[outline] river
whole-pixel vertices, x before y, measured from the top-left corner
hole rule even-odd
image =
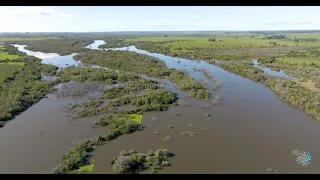
[[[159,113],[153,112],[144,114],[142,122],[146,127],[144,131],[121,137],[96,150],[93,154],[95,161],[95,173],[112,173],[109,160],[123,150],[135,149],[141,152],[146,152],[150,149],[166,148],[176,155],[171,161],[173,166],[164,169],[161,173],[265,173],[265,169],[271,167],[283,173],[319,173],[320,162],[315,155],[320,149],[316,142],[320,136],[320,124],[304,113],[280,100],[277,95],[263,85],[226,71],[214,65],[204,62],[172,57],[137,49],[132,46],[115,50],[128,50],[152,56],[161,60],[170,68],[183,69],[196,79],[206,79],[202,72],[194,72],[193,69],[203,69],[211,73],[213,77],[222,81],[222,86],[217,90],[212,91],[213,95],[219,94],[223,98],[221,106],[215,106],[207,101],[197,100],[184,94],[180,97],[190,106],[182,107],[172,107],[169,111]],[[60,111],[62,107],[73,100],[67,99],[60,99],[50,95],[50,100],[45,98],[8,123],[5,128],[0,129],[0,158],[2,162],[0,166],[0,173],[48,173],[56,165],[55,161],[72,146],[72,141],[92,137],[106,130],[103,129],[91,130],[91,120],[79,119],[71,121],[67,114]],[[296,149],[308,151],[315,157],[307,167],[303,167],[297,164],[296,157],[291,154]],[[65,66],[80,62],[72,59],[72,56],[57,56],[43,59],[43,63],[50,63]],[[181,136],[181,132],[187,131],[198,132],[196,136]],[[171,136],[173,140],[166,142],[160,140],[166,136]],[[205,117],[205,113],[211,113],[210,120]],[[37,52],[28,51],[30,55],[36,55]],[[28,53],[23,47],[19,47],[21,51]],[[209,108],[200,107],[209,103]],[[193,124],[195,128],[190,128],[187,124]],[[97,43],[87,46],[98,47]],[[50,54],[43,53],[44,57],[48,57]],[[60,58],[66,58],[61,64]],[[154,116],[158,121],[151,121]],[[170,124],[175,128],[167,128]],[[154,135],[155,131],[161,134]],[[209,85],[214,86],[213,81]]]

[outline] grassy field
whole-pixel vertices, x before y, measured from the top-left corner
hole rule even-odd
[[[19,55],[12,55],[7,52],[0,52],[0,60],[8,60],[6,59],[11,60],[19,58]]]
[[[320,39],[320,33],[287,33],[285,34],[289,37],[306,38],[315,38]]]
[[[141,124],[142,120],[142,115],[136,114],[131,114],[129,115],[131,119],[129,120],[132,120],[140,124]]]
[[[16,72],[20,71],[23,68],[24,64],[23,62],[10,62],[8,63],[1,63],[0,66],[0,83],[2,83],[6,78],[11,76],[12,75]]]
[[[209,36],[172,36],[168,35],[167,37],[139,37],[128,39],[126,39],[127,42],[150,51],[157,51],[160,53],[181,57],[193,59],[192,57],[198,58],[204,60],[216,59],[219,60],[244,60],[248,58],[253,58],[269,56],[281,57],[280,63],[296,63],[300,64],[303,63],[312,64],[310,63],[320,64],[320,56],[309,53],[306,57],[291,57],[287,56],[289,52],[310,49],[310,48],[317,49],[320,44],[320,40],[313,42],[306,42],[302,39],[313,38],[320,39],[320,33],[287,33],[281,35],[286,35],[287,39],[262,39],[272,35],[247,33],[220,33]],[[293,40],[295,37],[299,39],[299,43]],[[215,38],[215,41],[209,41],[210,38]]]
[[[318,65],[320,65],[320,57],[315,58],[309,57],[300,57],[302,58],[294,57],[285,57],[281,58],[277,58],[278,63],[287,63],[296,64],[294,63],[300,64],[304,63],[309,64],[314,63]]]
[[[199,48],[238,48],[261,47],[273,47],[273,44],[270,44],[270,42],[276,42],[277,45],[281,46],[285,45],[286,46],[297,46],[297,44],[300,46],[316,46],[320,45],[320,42],[301,42],[297,43],[293,41],[288,40],[262,39],[265,36],[261,35],[250,35],[240,34],[238,35],[221,36],[201,37],[142,37],[131,39],[127,39],[128,42],[137,42],[141,41],[158,42],[166,42],[162,44],[164,47],[168,47],[173,49],[178,48],[188,49]],[[213,37],[217,38],[215,42],[208,41],[208,39]],[[179,41],[177,42],[167,42],[165,41]]]
[[[253,58],[268,56],[277,56],[289,53],[290,51],[298,49],[304,49],[320,45],[320,42],[309,42],[297,43],[292,40],[285,39],[281,40],[273,39],[262,39],[266,35],[246,34],[223,34],[218,36],[186,37],[139,37],[127,39],[128,44],[135,45],[137,48],[146,50],[150,52],[155,52],[165,54],[170,56],[179,57],[190,59],[197,59],[209,61],[214,60],[249,60]],[[209,40],[215,38],[213,42]]]
[[[316,83],[309,80],[305,82],[299,82],[301,86],[302,86],[312,91],[320,92],[320,89],[316,87]]]
[[[94,160],[90,163],[92,164],[81,166],[77,171],[77,172],[84,173],[92,173],[94,168],[94,164],[92,163],[96,162]]]
[[[34,41],[43,40],[56,39],[60,39],[57,37],[33,37],[31,38],[0,38],[0,42],[9,41]]]
[[[5,49],[4,45],[1,45],[0,43],[0,51],[5,50]]]

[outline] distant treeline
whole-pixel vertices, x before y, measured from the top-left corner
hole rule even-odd
[[[254,34],[273,34],[288,33],[320,33],[320,30],[281,30],[277,31],[246,31]]]
[[[317,42],[317,39],[315,38],[309,38],[301,39],[295,38],[295,40],[293,41],[298,42]]]
[[[286,39],[286,35],[267,35],[267,36],[262,39]]]
[[[285,35],[271,34],[273,35],[266,34],[266,36],[262,39],[285,39],[290,40],[296,42],[317,42],[317,38],[305,38],[289,37]]]
[[[67,55],[83,50],[85,46],[89,45],[95,41],[92,37],[88,37],[78,38],[73,37],[71,38],[62,38],[56,39],[36,40],[29,41],[19,40],[20,39],[13,41],[5,41],[3,42],[7,45],[12,44],[23,44],[28,46],[24,47],[28,50],[35,51],[39,51],[47,53],[57,53],[60,55]],[[8,51],[11,49],[7,47]]]
[[[292,38],[288,38],[286,39],[291,40],[295,42],[317,42],[317,38],[300,38],[294,37]]]

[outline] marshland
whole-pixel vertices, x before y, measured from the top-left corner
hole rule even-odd
[[[318,173],[319,161],[315,158],[307,168],[300,168],[291,150],[299,149],[311,152],[315,157],[320,148],[316,142],[320,134],[320,109],[319,104],[320,98],[318,81],[319,65],[318,33],[302,32],[298,33],[286,32],[271,33],[267,32],[217,33],[213,32],[201,33],[160,33],[146,34],[141,35],[131,34],[117,35],[105,33],[97,35],[83,34],[71,35],[57,34],[51,37],[46,37],[34,35],[29,37],[0,37],[0,56],[1,62],[0,67],[1,99],[0,160],[0,173],[250,173],[266,173],[267,168],[272,167],[284,173]]]

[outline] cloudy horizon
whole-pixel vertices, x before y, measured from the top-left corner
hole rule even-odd
[[[104,32],[127,31],[241,31],[282,30],[320,30],[320,22],[316,19],[320,13],[320,7],[312,6],[304,6],[300,7],[296,6],[269,6],[193,6],[139,6],[58,6],[34,7],[28,6],[24,7],[14,6],[2,6],[0,9],[0,19],[4,25],[0,27],[0,32]]]

